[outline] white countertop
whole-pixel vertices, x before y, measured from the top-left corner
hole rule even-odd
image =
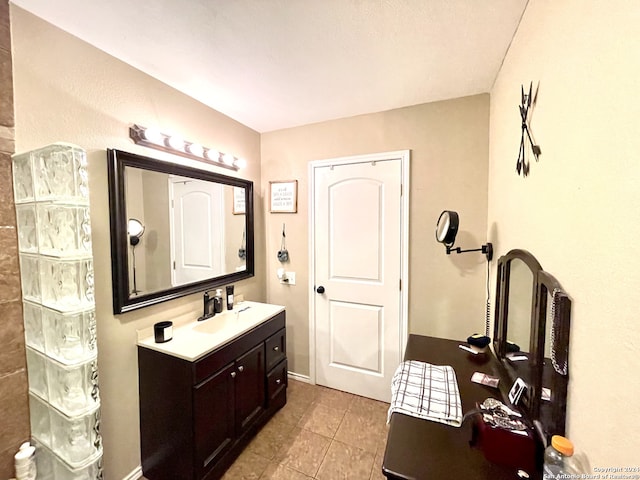
[[[156,343],[153,335],[139,339],[137,345],[171,355],[189,361],[195,361],[219,347],[238,337],[281,312],[285,310],[284,306],[247,301],[235,305],[232,311],[227,310],[201,322],[193,321],[173,328],[173,339],[163,343]]]

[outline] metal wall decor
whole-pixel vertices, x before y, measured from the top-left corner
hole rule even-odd
[[[521,119],[521,139],[516,169],[518,174],[522,173],[525,178],[528,175],[530,167],[529,161],[527,160],[525,144],[528,141],[534,156],[537,162],[541,153],[540,146],[536,144],[533,138],[530,125],[530,115],[531,107],[536,105],[538,88],[536,88],[535,96],[532,92],[532,81],[527,95],[525,93],[523,84],[521,87],[521,103],[519,108]]]

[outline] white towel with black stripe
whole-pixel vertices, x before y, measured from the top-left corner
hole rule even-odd
[[[394,374],[392,381],[392,394],[391,405],[389,409],[387,423],[389,423],[392,413],[396,412],[457,427],[462,425],[463,415],[457,380],[454,369],[450,366],[438,366],[418,361],[412,360],[401,363]]]

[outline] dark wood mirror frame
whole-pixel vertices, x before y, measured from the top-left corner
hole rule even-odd
[[[534,256],[525,250],[516,249],[499,258],[496,289],[496,303],[493,347],[502,367],[504,376],[510,380],[510,384],[502,386],[501,390],[508,391],[515,379],[519,377],[523,378],[529,387],[528,393],[521,406],[530,420],[537,426],[543,441],[547,443],[553,434],[565,434],[567,389],[568,385],[568,354],[571,301],[553,276],[543,270],[540,264]],[[515,259],[519,259],[527,265],[533,274],[529,353],[529,361],[523,363],[507,361],[507,331],[508,327],[510,276],[511,262]],[[549,313],[548,296],[560,291],[555,308],[556,316],[553,327],[555,331],[554,347],[563,350],[567,364],[566,373],[557,372],[549,359],[545,359],[545,340]],[[543,385],[551,390],[551,398],[548,403],[541,400]]]
[[[534,289],[537,273],[543,269],[540,264],[532,254],[525,250],[517,249],[510,251],[498,260],[496,291],[496,303],[494,333],[494,350],[499,359],[504,359],[506,354],[507,329],[508,325],[510,276],[511,264],[513,260],[518,259],[525,263],[532,272],[532,297],[531,320],[531,331],[534,331],[535,316],[534,305],[536,293]],[[534,342],[532,336],[529,347],[529,353],[534,352]]]
[[[534,412],[535,418],[540,420],[547,442],[554,435],[564,435],[566,423],[566,410],[569,376],[569,345],[571,310],[571,300],[563,290],[559,282],[550,274],[544,271],[539,271],[537,277],[536,287],[537,297],[536,307],[537,329],[540,334],[537,339],[537,363],[542,367],[537,369],[537,376],[535,384],[540,386],[540,391],[536,392],[536,398],[540,399],[543,386],[550,389],[550,402],[538,401],[537,408]],[[554,332],[553,337],[549,339],[553,344],[550,348],[558,350],[557,355],[563,355],[564,371],[558,371],[550,358],[545,358],[545,334],[547,330],[547,323],[550,319],[553,323],[552,328]],[[550,318],[548,300],[550,294],[554,303],[555,318]],[[554,298],[554,292],[558,292],[558,297]]]
[[[110,220],[113,299],[114,314],[119,314],[228,284],[254,276],[255,272],[253,186],[253,182],[246,180],[166,162],[113,149],[108,149],[108,169]],[[132,297],[129,295],[130,285],[128,271],[128,244],[125,190],[125,167],[131,167],[229,185],[245,189],[246,270],[230,273],[204,280]]]

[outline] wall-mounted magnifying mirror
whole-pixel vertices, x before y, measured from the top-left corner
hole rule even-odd
[[[128,232],[130,244],[135,247],[139,242],[144,232],[145,228],[143,224],[138,220],[134,218],[128,219]]]
[[[441,214],[438,220],[436,228],[436,240],[441,243],[450,246],[454,245],[459,225],[459,217],[457,212],[444,210]]]
[[[131,292],[132,295],[136,295],[140,292],[137,287],[136,264],[135,248],[140,242],[140,240],[145,230],[144,225],[138,219],[130,218],[127,225],[127,231],[129,238],[129,242],[131,246],[132,268],[132,278],[133,288]]]
[[[493,247],[491,243],[486,244],[477,249],[470,249],[464,250],[459,247],[455,248],[452,248],[459,228],[459,216],[457,212],[453,211],[445,210],[440,215],[438,219],[435,232],[437,242],[445,244],[447,256],[453,251],[459,254],[462,253],[479,251],[486,255],[488,262],[493,258]]]

